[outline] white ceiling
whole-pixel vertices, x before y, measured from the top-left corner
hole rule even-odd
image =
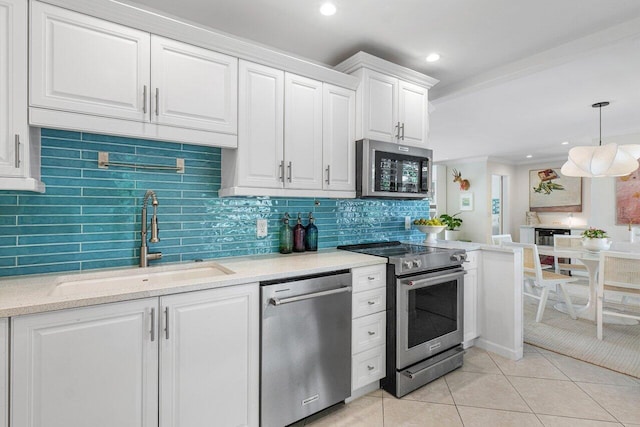
[[[567,140],[572,144],[590,143],[598,134],[598,115],[591,103],[610,100],[611,105],[603,110],[603,136],[640,132],[640,0],[332,0],[339,10],[332,18],[318,14],[319,0],[134,0],[138,4],[331,66],[362,50],[441,80],[432,90],[431,140],[436,160],[491,156],[514,162],[525,161],[524,154],[533,154],[535,159],[564,155],[568,149],[559,142]],[[443,58],[433,65],[423,59],[433,50],[439,52]]]

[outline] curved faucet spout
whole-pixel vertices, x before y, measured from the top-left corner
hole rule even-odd
[[[156,253],[149,253],[147,243],[147,206],[149,198],[152,200],[153,212],[151,220],[151,237],[149,240],[150,243],[156,243],[160,241],[158,235],[157,208],[159,204],[155,192],[151,190],[147,190],[143,199],[143,205],[141,215],[141,236],[140,259],[140,267],[147,267],[150,260],[160,259],[162,255],[160,252]]]

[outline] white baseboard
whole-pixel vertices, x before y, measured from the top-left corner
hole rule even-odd
[[[496,354],[509,359],[514,360],[520,360],[523,356],[523,347],[522,345],[515,350],[510,349],[492,342],[487,341],[480,337],[476,339],[475,345],[478,347]]]

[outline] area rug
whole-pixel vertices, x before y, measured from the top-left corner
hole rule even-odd
[[[640,378],[640,325],[629,326],[604,324],[604,341],[596,339],[596,327],[595,323],[583,319],[573,320],[567,315],[552,308],[556,301],[548,300],[544,315],[540,323],[535,323],[535,317],[538,301],[525,297],[524,306],[524,341],[529,344],[629,375]],[[587,302],[576,298],[575,303]]]

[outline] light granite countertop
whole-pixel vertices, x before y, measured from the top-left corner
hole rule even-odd
[[[555,224],[537,224],[535,225],[520,225],[520,228],[530,228],[553,229],[569,229],[584,230],[590,227],[586,225],[577,225]]]
[[[5,317],[157,296],[193,291],[328,272],[387,263],[385,258],[333,249],[295,254],[273,254],[216,259],[203,262],[193,262],[166,264],[144,268],[133,267],[95,270],[86,272],[21,276],[0,279],[0,317]],[[208,275],[209,270],[218,275]]]

